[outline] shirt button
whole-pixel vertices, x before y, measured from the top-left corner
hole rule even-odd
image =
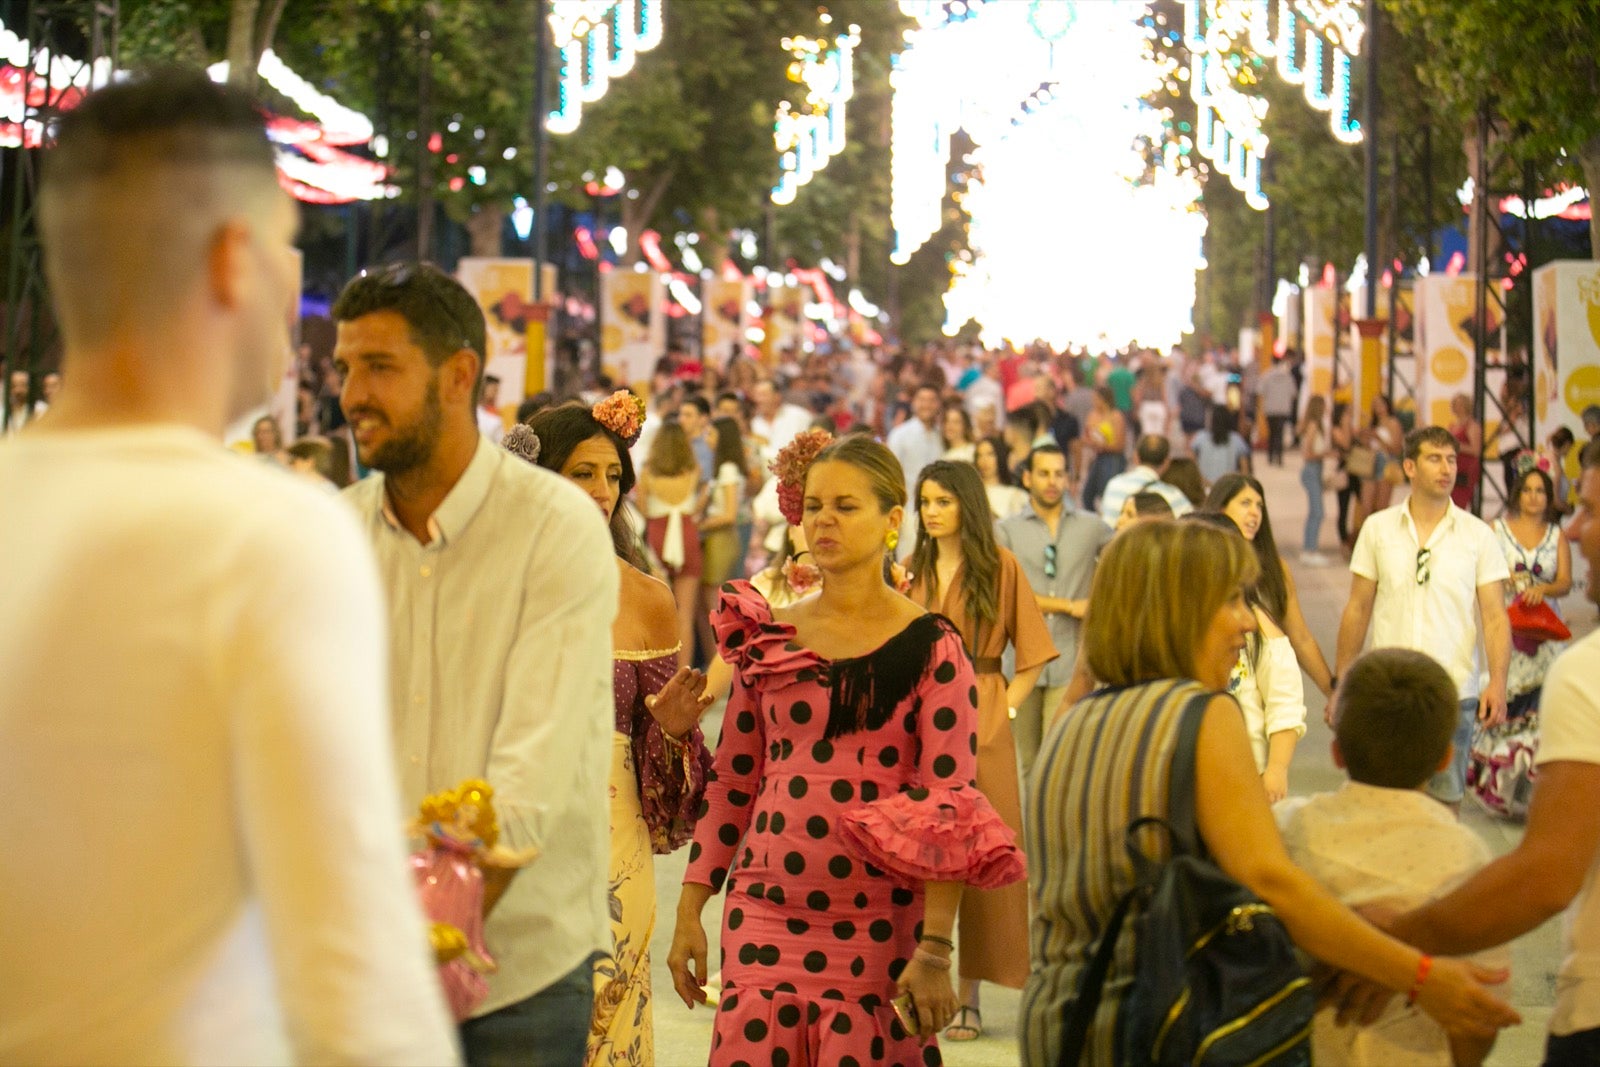
[[[427,565],[420,566],[420,573],[421,577],[426,578],[430,577],[432,573],[432,568]]]

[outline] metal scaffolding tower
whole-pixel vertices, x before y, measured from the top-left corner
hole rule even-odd
[[[43,370],[54,367],[60,356],[60,340],[46,285],[36,223],[40,154],[52,135],[56,118],[79,90],[75,85],[103,59],[116,66],[120,0],[0,0],[0,19],[14,32],[23,31],[27,51],[19,86],[24,107],[16,128],[16,146],[0,149],[0,226],[5,231],[5,298],[0,368],[8,388],[12,372],[27,371],[34,391],[28,402],[35,401]],[[10,420],[8,400],[0,419]]]

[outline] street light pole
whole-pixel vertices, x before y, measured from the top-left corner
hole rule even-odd
[[[548,144],[547,66],[549,49],[549,35],[548,0],[535,0],[535,79],[533,113],[534,164],[533,183],[533,301],[537,304],[544,300],[542,269],[548,255],[548,239],[546,219],[546,179]]]

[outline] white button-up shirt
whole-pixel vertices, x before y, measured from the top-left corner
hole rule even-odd
[[[1506,560],[1489,525],[1451,503],[1424,546],[1419,543],[1408,501],[1375,513],[1363,525],[1349,564],[1352,573],[1376,582],[1371,647],[1401,647],[1427,653],[1445,667],[1463,700],[1476,698],[1480,691],[1477,651],[1480,622],[1477,594],[1480,587],[1509,579]],[[1426,581],[1419,581],[1419,552],[1426,548]]]
[[[389,511],[381,473],[345,491],[366,522],[389,598],[392,638],[393,717],[402,799],[412,814],[421,798],[473,776],[493,786],[502,842],[512,848],[537,847],[540,857],[516,875],[486,922],[486,941],[499,966],[479,1015],[525,999],[580,965],[593,951],[609,951],[611,938],[605,900],[609,854],[607,786],[613,721],[610,629],[618,604],[618,574],[608,529],[594,502],[564,478],[510,455],[481,438],[471,463],[429,520],[430,543],[422,546]]]
[[[348,510],[303,480],[227,451],[194,429],[151,425],[70,432],[30,431],[0,446],[0,634],[0,853],[7,868],[0,882],[0,1063],[443,1063],[455,1061],[454,1038],[405,856],[387,720],[386,638],[381,595],[370,549]]]

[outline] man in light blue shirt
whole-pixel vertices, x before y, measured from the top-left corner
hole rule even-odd
[[[1045,722],[1060,702],[1072,678],[1077,653],[1079,628],[1086,609],[1098,553],[1112,537],[1112,529],[1091,513],[1077,510],[1070,502],[1065,454],[1052,442],[1032,449],[1022,476],[1030,501],[1020,514],[1000,521],[996,527],[996,541],[1014,554],[1027,577],[1060,656],[1045,666],[1029,696],[1014,710],[1013,733],[1016,740],[1024,784],[1040,745]]]
[[[1136,445],[1137,466],[1110,479],[1101,497],[1100,518],[1114,529],[1126,500],[1139,492],[1154,492],[1160,494],[1172,509],[1174,517],[1181,517],[1193,510],[1193,505],[1181,490],[1161,480],[1161,475],[1170,460],[1170,446],[1167,438],[1157,435],[1142,435]]]
[[[906,482],[907,500],[914,502],[906,510],[900,533],[899,555],[908,555],[914,546],[917,523],[914,497],[917,480],[923,468],[942,457],[945,449],[938,423],[941,399],[940,390],[935,385],[924,383],[916,387],[912,400],[913,417],[890,431],[885,443],[901,464]]]

